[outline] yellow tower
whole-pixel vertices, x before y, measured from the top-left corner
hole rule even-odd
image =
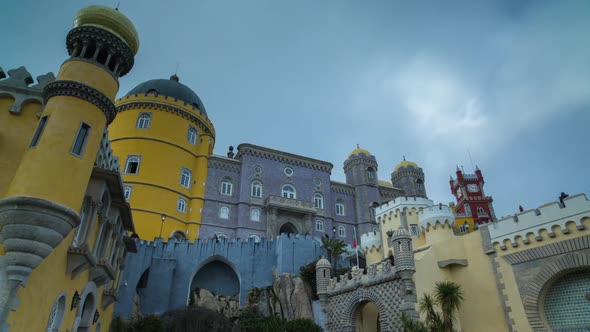
[[[199,235],[208,167],[208,158],[212,153],[215,141],[215,129],[208,117],[203,104],[195,92],[180,82],[178,76],[174,75],[168,79],[155,79],[142,83],[116,102],[118,114],[117,119],[109,128],[114,153],[120,157],[126,196],[131,206],[137,234],[141,238],[151,240],[155,237],[170,237],[196,239]]]
[[[13,177],[0,202],[0,226],[3,243],[0,254],[4,254],[6,284],[9,291],[8,297],[0,297],[0,323],[7,316],[10,300],[16,296],[19,285],[25,284],[33,271],[80,222],[80,215],[75,211],[80,211],[104,130],[116,115],[114,99],[118,90],[118,78],[126,74],[132,68],[139,43],[137,32],[129,19],[115,9],[99,6],[90,6],[79,11],[75,19],[73,28],[67,35],[67,49],[70,56],[62,65],[55,81],[46,85],[43,92],[45,104],[34,132],[27,139],[28,143],[24,152],[18,151],[22,156]],[[3,145],[2,155],[13,153]]]

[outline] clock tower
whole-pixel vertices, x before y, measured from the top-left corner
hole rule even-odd
[[[496,219],[492,204],[493,200],[491,196],[486,196],[483,188],[485,182],[480,169],[476,166],[475,174],[465,174],[457,167],[456,173],[457,179],[451,178],[449,182],[451,190],[457,201],[456,210],[456,214],[471,215],[474,219],[476,226],[497,220]]]

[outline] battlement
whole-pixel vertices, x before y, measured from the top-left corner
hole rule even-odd
[[[365,250],[370,251],[374,249],[372,248],[379,249],[381,248],[381,235],[380,233],[375,231],[371,231],[371,232],[361,234],[360,241],[360,246]]]
[[[385,214],[399,210],[401,211],[405,208],[409,209],[414,208],[419,209],[433,205],[433,201],[429,199],[420,197],[410,197],[402,196],[389,201],[375,208],[376,215],[380,215]]]
[[[429,231],[430,227],[434,227],[438,223],[442,225],[447,224],[454,227],[455,217],[451,209],[448,205],[439,204],[422,209],[418,214],[420,222],[420,226],[427,231]]]
[[[568,234],[570,231],[567,226],[573,222],[578,230],[586,229],[582,220],[590,217],[590,201],[586,198],[585,194],[579,194],[564,199],[565,208],[558,202],[551,202],[543,205],[536,209],[531,209],[515,215],[503,218],[487,226],[490,234],[490,240],[492,245],[499,243],[502,250],[506,249],[505,241],[510,241],[513,248],[518,246],[517,238],[521,237],[524,244],[528,244],[530,240],[528,235],[531,235],[538,241],[542,240],[542,231],[546,231],[549,237],[555,237],[556,235],[553,229],[557,227],[561,229],[561,233]]]
[[[114,155],[111,147],[111,143],[108,137],[108,129],[104,130],[100,145],[95,162],[95,166],[101,168],[117,172],[121,171],[120,170],[119,158]]]
[[[0,67],[0,95],[8,95],[14,98],[14,103],[10,108],[10,112],[16,114],[20,113],[24,104],[31,102],[35,102],[44,105],[43,92],[44,87],[55,80],[54,74],[50,72],[44,75],[37,76],[37,84],[32,85],[34,81],[31,75],[24,66],[19,67],[19,68],[8,70],[8,78],[6,78],[6,74]]]
[[[373,264],[364,269],[357,268],[338,277],[332,278],[329,281],[327,291],[329,295],[333,295],[353,290],[362,287],[367,287],[376,284],[400,278],[394,265],[392,265],[390,260],[383,261],[385,262]]]

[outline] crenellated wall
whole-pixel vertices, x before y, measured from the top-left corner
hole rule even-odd
[[[221,238],[204,240],[198,239],[191,243],[187,240],[177,241],[170,239],[167,243],[158,238],[154,241],[137,240],[137,253],[127,255],[126,266],[122,279],[126,281],[119,287],[119,299],[115,308],[115,314],[124,317],[130,317],[134,309],[134,299],[137,293],[139,297],[139,309],[142,314],[160,314],[169,310],[185,307],[189,300],[189,290],[195,287],[191,285],[195,276],[202,267],[211,262],[218,261],[227,265],[236,273],[240,289],[239,293],[240,303],[244,305],[249,290],[253,288],[262,288],[272,285],[274,271],[281,273],[299,273],[300,267],[320,257],[320,242],[308,236],[290,236],[283,234],[278,237],[270,239],[263,238],[258,242],[251,239],[246,240]],[[138,288],[143,274],[146,282]]]
[[[582,219],[590,217],[590,201],[586,198],[585,194],[580,194],[564,199],[565,208],[558,202],[553,202],[543,205],[536,209],[528,210],[510,217],[505,217],[488,226],[491,244],[492,246],[499,244],[501,249],[506,249],[508,243],[515,248],[521,242],[528,245],[532,240],[541,241],[545,233],[550,239],[556,236],[555,228],[559,228],[562,234],[570,233],[569,224],[573,224],[579,230],[585,229]]]

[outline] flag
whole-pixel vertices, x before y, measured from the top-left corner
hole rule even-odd
[[[354,250],[355,249],[357,248],[357,242],[356,227],[354,227],[353,230],[354,237],[352,246]]]

